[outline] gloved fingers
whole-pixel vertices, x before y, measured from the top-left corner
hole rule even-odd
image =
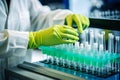
[[[73,35],[78,36],[78,35],[77,31],[73,28],[68,26],[64,26],[63,30],[61,32],[68,34],[72,34]]]
[[[71,29],[75,31],[77,30],[69,26],[65,25],[63,25],[63,28],[67,29]]]
[[[89,20],[86,16],[83,16],[79,15],[80,19],[81,19],[83,31],[84,30],[89,26],[90,23]]]
[[[71,29],[64,29],[63,33],[70,34],[75,36],[79,36],[78,35],[77,31],[75,31]]]
[[[70,40],[68,39],[73,40],[79,40],[78,36],[73,36],[75,35],[61,33],[62,40],[63,39],[67,39]]]
[[[79,14],[70,14],[66,16],[65,20],[65,24],[72,27],[74,24],[75,21],[76,26],[77,24],[78,30],[81,34],[85,28],[86,29],[89,25],[90,24],[89,20],[86,16],[82,16]]]
[[[78,14],[73,14],[73,20],[76,24],[78,28],[78,30],[81,34],[83,32],[82,23],[82,17]]]
[[[63,43],[75,43],[77,41],[75,40],[63,40]]]
[[[68,14],[65,19],[65,24],[72,27],[72,14]]]
[[[69,39],[74,40],[78,40],[79,38],[78,39],[78,34],[74,28],[67,26],[64,25],[62,26],[57,25],[59,26],[55,27],[55,31],[54,35],[57,36],[58,39],[61,40],[65,40]]]

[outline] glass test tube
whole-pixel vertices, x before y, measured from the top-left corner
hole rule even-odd
[[[60,61],[60,57],[58,56],[60,56],[60,52],[58,51],[57,50],[57,49],[61,50],[62,46],[63,45],[56,45],[55,48],[55,61],[54,59],[55,64],[59,66]]]
[[[93,60],[95,56],[96,57],[97,52],[98,54],[98,43],[94,43],[93,46],[92,51],[92,55],[91,55],[93,58]],[[95,69],[94,65],[96,64],[91,61],[91,69],[92,67],[91,71],[92,69],[92,74],[94,74],[95,70]]]
[[[88,42],[88,29],[86,29],[84,33],[85,33],[84,37],[84,39],[85,37],[84,42]]]
[[[73,53],[74,51],[74,55],[72,56],[75,56],[73,62],[74,60],[73,65],[74,69],[77,70],[78,64],[78,60],[76,60],[77,58],[76,57],[78,54],[80,50],[80,47],[79,42],[75,42],[75,45]]]
[[[91,45],[87,44],[89,45],[86,45],[86,49],[85,56],[85,60],[86,72],[89,73],[88,70],[89,72],[90,68],[89,63],[87,59],[88,59],[88,55],[92,54],[91,53],[90,50],[91,52]]]
[[[83,43],[80,44],[80,48],[79,55],[85,54],[84,53],[84,47]],[[81,60],[83,59],[79,59],[78,66],[79,66],[79,70],[82,71],[83,64]]]
[[[116,36],[115,39],[115,53],[118,54],[120,53],[119,51],[120,49],[119,50],[120,44],[120,36]],[[115,67],[118,72],[120,71],[120,63],[116,63],[115,61]]]
[[[98,62],[96,62],[97,66],[96,64],[95,70],[99,71],[98,72],[98,75],[102,75],[100,74],[102,70],[99,66],[101,66],[100,62],[99,64],[100,61],[99,61],[101,58],[102,53],[103,54],[104,45],[103,47],[104,43],[104,31],[103,31],[100,33],[97,32],[95,33],[96,35],[95,41],[96,40],[94,45],[95,51],[94,53],[97,53],[95,54],[98,59]],[[93,69],[94,69],[94,68],[93,67]]]
[[[94,35],[93,30],[90,30],[90,40],[89,44],[92,45],[93,45],[94,41]]]
[[[109,35],[108,44],[108,52],[110,53],[114,53],[114,35],[111,33],[107,34]]]
[[[74,55],[73,57],[71,53],[73,53],[73,44],[68,44],[67,49],[66,47],[67,51],[68,52],[69,52],[67,56],[67,64],[68,68],[72,68],[71,67],[73,63],[73,59]]]
[[[119,53],[119,49],[120,37],[118,36],[116,36],[115,39],[115,53]]]
[[[109,57],[111,56],[109,55],[114,53],[114,35],[111,33],[109,33],[108,36],[109,37],[108,42],[108,50],[109,54],[108,57]],[[114,64],[113,64],[110,62],[108,62],[108,67],[107,71],[112,70],[114,68]]]
[[[107,50],[106,49],[106,45],[105,36],[105,31],[102,31],[101,33],[102,39],[103,43],[102,41],[103,45],[103,51]]]
[[[102,60],[104,59],[104,55],[103,57],[104,54],[104,51],[103,44],[100,44],[99,47],[99,60]],[[102,61],[102,64],[100,66],[102,65],[102,68],[101,67],[100,69],[98,65],[98,70],[100,76],[102,71],[103,72],[104,67],[103,66],[104,66],[104,62]]]
[[[65,61],[66,55],[64,54],[68,51],[66,50],[69,50],[69,46],[67,49],[67,44],[62,44],[61,50],[62,54],[60,58],[59,59],[59,63],[64,67],[66,67],[66,59]],[[61,53],[60,52],[60,54],[61,54]]]
[[[86,65],[87,67],[86,63],[86,59],[87,53],[88,52],[84,51],[84,54],[81,55],[84,55],[82,68],[86,71]],[[84,49],[82,50],[87,50],[88,42],[85,42],[84,45]]]
[[[97,31],[95,31],[94,40],[95,43],[98,43],[99,41],[99,37],[100,33]]]

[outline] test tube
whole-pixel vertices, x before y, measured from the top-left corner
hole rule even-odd
[[[79,46],[79,42],[77,42],[79,41],[75,42],[75,48],[77,48],[78,50]]]
[[[108,43],[108,52],[111,54],[115,53],[114,52],[114,35],[111,33],[109,33],[108,36],[109,36]],[[111,64],[107,66],[110,67],[108,68],[112,68],[110,70],[114,69],[114,64],[109,62]],[[109,57],[109,56],[108,55],[108,57]]]
[[[59,54],[60,54],[57,50],[57,49],[61,50],[59,49],[63,47],[61,45],[57,45],[53,47],[55,48],[54,51],[55,53],[54,64],[59,65],[60,60],[58,59],[60,59]]]
[[[74,56],[71,56],[71,53],[73,53],[73,47],[74,49],[73,44],[68,44],[66,48],[67,53],[69,53],[66,60],[68,68],[71,68],[73,65],[73,60],[72,60]],[[70,53],[70,51],[71,51],[71,52]]]
[[[80,48],[80,43],[79,42],[75,42],[75,48],[73,49],[74,51],[73,50],[75,57],[72,59],[74,59],[73,62],[74,60],[73,65],[74,69],[77,70],[79,69],[79,60],[77,56],[79,56]]]
[[[94,41],[94,35],[93,30],[90,30],[90,45],[93,45]]]
[[[86,50],[85,55],[85,59],[84,63],[86,67],[86,72],[89,73],[88,70],[89,72],[90,68],[89,63],[87,59],[89,58],[87,58],[89,54],[90,56],[91,51],[90,53],[91,49],[91,45],[87,44],[89,45],[86,45]]]
[[[80,55],[84,54],[84,48],[83,50],[84,46],[82,42],[80,45],[80,49],[79,54]],[[82,71],[83,63],[82,64],[82,59],[79,59],[78,66],[79,66],[79,70]]]
[[[104,51],[105,51],[104,47],[105,49],[105,43],[104,34],[105,34],[103,30],[100,35],[99,33],[99,49],[102,44]]]
[[[82,43],[88,42],[88,29],[86,29],[82,35],[83,39]]]
[[[118,53],[119,51],[119,47],[120,37],[118,36],[116,36],[115,39],[115,53]]]
[[[95,31],[94,39],[95,41],[93,42],[98,43],[99,39],[99,37],[100,33],[97,31]]]
[[[91,57],[92,56],[94,60],[94,56],[95,58],[97,53],[98,53],[98,43],[94,43],[93,45]],[[93,72],[95,72],[95,68],[94,65],[96,64],[91,61],[91,68],[92,74],[96,74]]]
[[[62,44],[61,47],[61,52],[60,51],[61,56],[59,59],[60,66],[61,65],[64,67],[66,67],[66,62],[65,58],[68,57],[64,54],[68,51],[66,50],[69,50],[69,48],[67,48],[67,44]],[[62,55],[61,53],[62,52]]]
[[[101,60],[105,59],[104,58],[104,51],[103,44],[100,44],[99,47],[99,54],[98,58]],[[98,65],[98,74],[101,75],[101,71],[103,74],[103,71],[104,67],[100,68],[99,67]],[[100,66],[102,65],[103,66],[105,65],[103,63],[105,62],[101,61],[102,63]]]
[[[88,29],[86,29],[85,32],[85,42],[88,42]]]
[[[108,52],[110,53],[114,53],[114,35],[111,33],[109,33],[108,36],[109,36],[108,43]]]
[[[119,52],[119,48],[120,44],[119,46],[120,42],[120,36],[116,36],[115,39],[115,54],[118,54]],[[120,71],[120,64],[115,62],[115,67],[118,72]]]
[[[106,45],[105,36],[105,31],[103,31],[101,32],[103,44],[103,51],[107,50],[106,49]]]
[[[84,54],[82,54],[83,56],[84,57],[82,66],[83,70],[81,71],[86,71],[86,57],[87,53],[88,52],[84,51]],[[87,50],[88,42],[85,42],[84,45],[84,49],[82,50],[86,50]]]

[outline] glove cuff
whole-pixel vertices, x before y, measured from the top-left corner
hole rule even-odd
[[[32,32],[29,32],[29,39],[28,48],[31,48],[29,49],[33,48],[37,48],[38,46],[35,41],[34,34],[36,33]]]

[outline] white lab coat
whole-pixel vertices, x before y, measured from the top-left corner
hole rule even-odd
[[[6,0],[0,0],[0,80],[4,80],[3,78],[3,74],[4,68],[12,67],[20,63],[21,63],[26,60],[26,61],[30,61],[31,57],[31,54],[33,50],[27,49],[29,38],[29,31],[34,31],[42,29],[50,26],[56,24],[62,24],[64,23],[64,19],[67,14],[71,13],[71,11],[65,10],[58,10],[52,11],[46,6],[42,6],[39,2],[38,0],[11,0],[9,11],[8,13],[8,8],[6,2]]]

